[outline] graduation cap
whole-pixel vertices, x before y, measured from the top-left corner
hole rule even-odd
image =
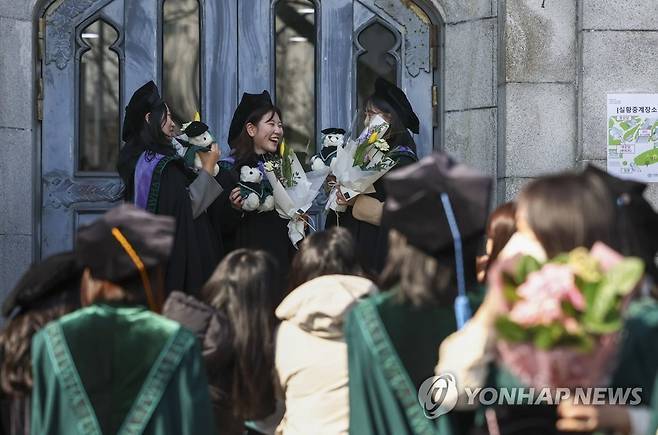
[[[183,131],[187,136],[191,138],[199,136],[209,130],[209,127],[205,123],[198,121],[192,121]]]
[[[334,134],[345,134],[345,130],[341,128],[326,128],[328,129],[321,130],[321,133],[325,135]]]
[[[122,138],[125,142],[133,135],[138,133],[145,119],[145,115],[150,112],[158,105],[163,103],[157,87],[153,81],[149,81],[141,87],[134,93],[126,107],[123,125]]]
[[[393,108],[405,127],[410,130],[415,134],[419,134],[419,120],[405,94],[401,89],[382,78],[378,77],[375,82],[375,91],[373,96],[381,98],[389,104]]]
[[[620,236],[618,242],[620,246],[618,248],[622,254],[640,257],[645,261],[648,272],[658,281],[658,271],[655,264],[655,257],[658,250],[658,237],[652,237],[658,227],[658,214],[643,195],[647,186],[643,183],[627,179],[620,179],[592,165],[588,165],[582,174],[588,177],[593,177],[603,182],[611,196],[615,205],[615,225],[616,231]]]
[[[459,328],[471,317],[465,292],[465,280],[463,264],[462,241],[481,237],[484,233],[489,209],[489,201],[492,179],[487,176],[456,162],[445,153],[434,153],[414,164],[403,167],[387,175],[384,179],[387,194],[382,217],[382,225],[395,229],[404,235],[409,243],[427,254],[438,258],[453,247],[454,251],[459,294],[455,302],[455,308]]]
[[[257,110],[264,107],[272,108],[274,107],[269,93],[266,89],[260,94],[243,93],[241,100],[235,111],[229,128],[228,141],[229,145],[239,136],[249,116]]]
[[[48,257],[41,262],[31,266],[8,295],[2,305],[2,313],[6,318],[17,308],[20,312],[33,308],[46,305],[52,302],[63,301],[79,301],[79,291],[82,272],[82,268],[77,263],[75,254],[71,252],[65,252]]]
[[[155,305],[147,270],[164,263],[168,260],[174,242],[175,222],[174,217],[154,215],[128,204],[124,204],[109,211],[96,221],[78,231],[76,243],[76,251],[81,264],[90,269],[91,274],[95,279],[107,281],[118,284],[139,276],[144,285],[152,309]]]

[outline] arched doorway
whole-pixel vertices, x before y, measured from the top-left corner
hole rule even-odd
[[[212,0],[57,0],[45,8],[40,25],[43,47],[40,57],[41,103],[41,233],[38,252],[41,257],[72,247],[76,227],[97,217],[120,200],[122,187],[114,168],[116,155],[120,147],[120,120],[129,97],[143,82],[153,79],[164,88],[165,96],[183,121],[196,107],[224,147],[231,116],[242,92],[259,92],[267,88],[282,107],[289,137],[298,152],[314,153],[320,130],[331,126],[349,129],[360,102],[369,91],[375,75],[384,75],[405,89],[421,120],[421,131],[416,139],[422,155],[440,146],[438,118],[439,45],[438,16],[425,3],[402,0]]]

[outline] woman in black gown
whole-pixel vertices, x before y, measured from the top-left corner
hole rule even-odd
[[[120,152],[117,167],[125,186],[125,199],[153,213],[176,217],[176,232],[174,244],[165,275],[165,288],[167,292],[174,290],[196,293],[211,275],[224,254],[217,220],[213,223],[206,211],[221,192],[221,187],[211,175],[219,156],[217,145],[213,144],[212,149],[200,155],[204,167],[197,172],[186,166],[185,162],[177,153],[171,141],[175,131],[169,109],[161,97],[155,84],[151,80],[134,93],[126,109],[122,134],[125,145]]]
[[[388,229],[381,227],[380,220],[386,195],[382,177],[373,184],[375,192],[367,195],[359,195],[354,200],[346,201],[339,195],[338,204],[348,206],[345,212],[336,213],[331,210],[327,218],[327,227],[338,225],[348,228],[355,239],[358,258],[367,274],[373,277],[378,276],[383,268],[388,251]],[[403,91],[396,86],[379,77],[375,83],[375,92],[367,99],[365,107],[365,126],[369,125],[371,119],[378,114],[389,123],[389,128],[384,137],[391,149],[390,155],[396,162],[393,171],[417,161],[416,145],[409,131],[417,134],[419,130],[419,121]]]
[[[268,252],[277,260],[283,285],[287,282],[289,265],[295,250],[288,236],[287,220],[280,217],[276,210],[260,212],[243,210],[243,202],[238,185],[240,178],[240,169],[244,166],[259,169],[263,175],[262,183],[269,185],[265,177],[263,163],[268,156],[277,153],[283,137],[283,129],[280,110],[273,104],[267,91],[260,94],[244,94],[234,114],[229,131],[228,142],[231,149],[231,154],[220,162],[220,171],[216,178],[224,189],[217,202],[217,207],[212,207],[215,218],[221,222],[222,235],[227,252],[241,248],[259,249]]]

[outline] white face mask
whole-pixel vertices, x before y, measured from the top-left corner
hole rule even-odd
[[[512,257],[518,254],[525,255],[529,255],[534,257],[541,262],[543,262],[547,260],[546,252],[537,239],[525,233],[516,231],[512,236],[500,253],[497,260],[499,260]]]
[[[385,124],[388,122],[379,114],[377,114],[370,118],[369,117],[368,128],[373,128],[380,125]]]

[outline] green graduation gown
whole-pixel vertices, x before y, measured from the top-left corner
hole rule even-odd
[[[438,346],[442,340],[456,329],[456,321],[452,307],[429,306],[418,308],[396,301],[394,290],[361,301],[351,312],[346,322],[345,333],[348,349],[350,418],[350,435],[409,435],[432,434],[449,435],[459,433],[458,417],[453,413],[442,416],[435,420],[427,419],[417,398],[419,386],[425,379],[433,375]]]
[[[176,323],[140,307],[93,305],[70,314],[48,325],[33,337],[32,347],[33,387],[31,425],[32,434],[164,434],[209,434],[215,432],[206,378],[198,342],[193,334]]]

